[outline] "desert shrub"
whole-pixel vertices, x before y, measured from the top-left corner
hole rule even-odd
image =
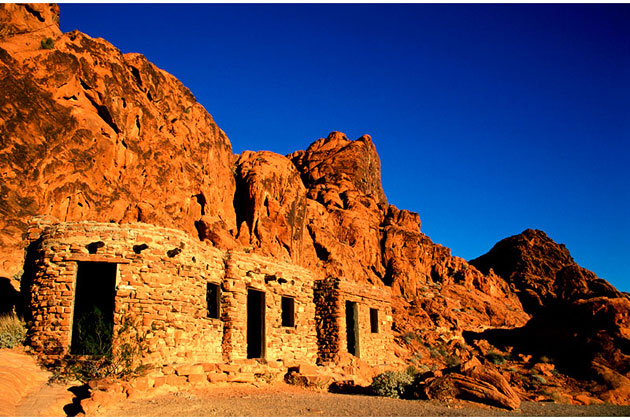
[[[14,313],[10,313],[8,314],[0,315],[0,348],[11,348],[23,344],[26,338],[26,328],[24,322]]]
[[[447,366],[451,368],[457,366],[461,364],[461,360],[459,356],[453,354],[448,356],[447,356],[444,361]]]
[[[371,386],[372,391],[377,395],[393,398],[399,398],[403,396],[406,390],[413,382],[414,378],[406,372],[386,371],[374,377]]]
[[[414,332],[405,332],[401,337],[404,342],[408,344],[412,344],[410,343],[415,340],[416,341],[420,342],[421,338],[419,335]]]
[[[434,347],[427,346],[428,349],[431,357],[435,358],[446,357],[448,354],[447,350],[440,346]]]
[[[485,355],[485,356],[487,360],[496,365],[502,365],[504,364],[506,360],[504,356],[498,353],[494,352],[490,352]]]
[[[49,37],[42,40],[41,41],[41,49],[53,49],[54,47],[54,42],[52,38]]]
[[[539,375],[535,374],[531,376],[534,381],[539,383],[540,384],[547,384],[547,380],[543,377]]]
[[[97,307],[93,307],[92,310],[83,314],[77,319],[73,336],[72,348],[74,353],[81,354],[99,356],[111,356],[111,347],[113,331],[113,321],[107,319]]]
[[[142,375],[148,366],[142,364],[143,357],[148,351],[147,343],[149,335],[155,328],[153,324],[150,331],[142,331],[139,320],[135,320],[127,314],[123,312],[115,336],[118,344],[112,349],[107,341],[111,334],[106,328],[97,328],[96,331],[103,333],[106,337],[93,337],[83,343],[86,349],[91,350],[90,355],[67,355],[62,359],[46,367],[54,372],[50,382],[65,382],[71,380],[86,382],[92,379],[98,379],[107,377],[125,379],[136,376]]]
[[[405,372],[409,375],[413,377],[416,376],[419,372],[415,365],[410,365],[406,368]]]

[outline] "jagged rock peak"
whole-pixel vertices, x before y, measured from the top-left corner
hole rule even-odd
[[[311,191],[311,197],[322,196],[319,186],[325,185],[327,191],[332,185],[340,194],[356,192],[372,198],[384,209],[387,205],[387,200],[381,182],[380,160],[376,148],[369,135],[364,135],[354,141],[350,141],[345,134],[334,130],[325,138],[320,139],[311,144],[305,151],[294,152],[288,156],[302,174],[302,178],[306,187]]]

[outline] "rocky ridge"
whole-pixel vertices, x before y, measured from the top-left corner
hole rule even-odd
[[[49,4],[22,5],[4,4],[0,8],[0,171],[3,180],[0,193],[0,274],[17,290],[26,242],[21,238],[30,217],[41,214],[63,221],[88,220],[121,223],[136,221],[177,228],[222,249],[242,248],[307,267],[322,277],[338,277],[392,288],[395,330],[400,347],[398,356],[435,377],[476,357],[489,361],[497,356],[519,359],[498,367],[523,399],[535,399],[546,388],[520,377],[534,368],[546,351],[534,337],[547,325],[557,325],[553,331],[577,332],[579,344],[591,349],[583,369],[565,371],[581,378],[600,378],[587,397],[628,404],[624,391],[628,377],[628,299],[605,281],[574,263],[565,247],[554,243],[541,231],[528,231],[500,242],[489,253],[468,263],[422,233],[419,215],[389,204],[380,182],[380,159],[369,135],[352,141],[338,131],[312,143],[307,149],[284,156],[268,151],[233,154],[228,138],[189,91],[179,81],[138,54],[123,54],[105,40],[92,38],[77,31],[62,34],[58,27],[59,8]],[[553,368],[537,366],[548,385],[580,394],[572,376],[552,373]],[[563,318],[540,314],[560,305],[571,305]],[[576,324],[576,319],[590,320],[589,329]],[[519,337],[505,339],[506,330]],[[448,383],[463,383],[462,377]]]

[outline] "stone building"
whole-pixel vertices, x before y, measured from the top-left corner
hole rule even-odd
[[[93,341],[115,349],[132,329],[147,345],[145,364],[168,365],[204,363],[236,363],[250,359],[279,365],[341,363],[355,357],[371,365],[384,365],[387,347],[392,342],[389,291],[336,279],[316,279],[313,273],[301,267],[244,251],[222,251],[190,237],[181,231],[139,223],[124,224],[85,222],[49,223],[36,218],[28,233],[29,240],[22,289],[26,291],[30,317],[29,339],[34,349],[51,358],[72,354],[100,354]]]

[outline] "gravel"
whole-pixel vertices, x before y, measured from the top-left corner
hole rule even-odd
[[[547,402],[523,402],[519,410],[509,411],[469,402],[455,401],[449,403],[419,400],[400,400],[376,396],[335,394],[283,384],[272,385],[259,388],[246,384],[232,384],[234,385],[218,386],[137,397],[106,407],[101,408],[93,415],[117,417],[158,417],[162,416],[177,417],[189,416],[202,417],[219,416],[223,417],[240,416],[305,417],[309,416],[322,417],[369,416],[384,417],[403,416],[408,417],[429,416],[433,417],[448,416],[502,417],[511,416],[572,416],[602,417],[607,416],[630,416],[630,407],[624,406],[604,405],[579,406]]]

